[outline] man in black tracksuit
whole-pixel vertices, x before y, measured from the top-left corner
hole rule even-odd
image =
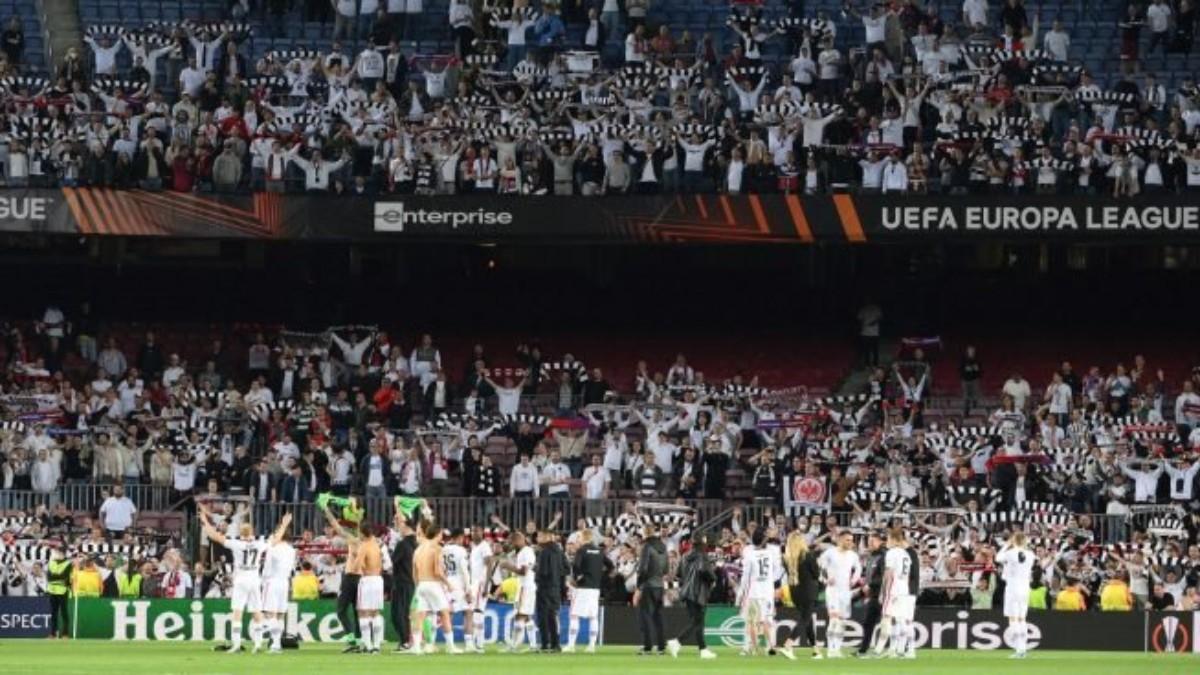
[[[868,554],[863,570],[863,578],[867,585],[868,593],[866,600],[866,613],[863,623],[863,637],[857,653],[860,657],[866,654],[871,646],[874,631],[880,621],[882,609],[880,598],[882,583],[886,550],[883,545],[884,541],[880,532],[872,531],[868,536]]]
[[[542,532],[540,536],[541,542],[537,558],[535,575],[537,592],[535,597],[538,629],[542,652],[553,652],[562,651],[559,633],[559,618],[565,578],[569,572],[568,561],[554,534],[549,532]]]
[[[702,533],[693,533],[692,548],[680,562],[678,576],[680,580],[680,599],[684,602],[689,622],[676,638],[669,641],[668,646],[673,656],[677,654],[682,642],[693,635],[701,653],[708,651],[704,635],[706,609],[716,576],[708,556],[706,535]]]
[[[392,622],[398,637],[398,645],[396,651],[408,651],[411,634],[410,610],[415,590],[415,582],[413,576],[413,556],[417,547],[417,541],[413,530],[408,524],[402,513],[397,512],[396,523],[400,537],[391,555],[393,566],[393,579],[390,611]]]
[[[665,639],[662,613],[664,598],[664,576],[668,569],[668,556],[665,544],[658,535],[657,528],[652,525],[647,525],[637,568],[637,578],[638,588],[635,594],[635,603],[639,609],[639,617],[643,639],[643,649],[638,653],[642,655],[651,654],[655,647],[659,654],[665,654]]]

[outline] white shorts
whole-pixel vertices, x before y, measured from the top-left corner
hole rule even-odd
[[[361,577],[358,584],[356,602],[355,606],[358,611],[381,611],[384,605],[383,580],[381,576],[373,575]]]
[[[903,621],[911,620],[915,612],[915,597],[906,594],[894,596],[885,603],[883,609],[883,615],[894,620]]]
[[[1028,612],[1029,598],[1029,590],[1007,587],[1005,592],[1004,605],[1004,617],[1014,617],[1025,618]]]
[[[522,582],[515,605],[517,614],[528,617],[533,616],[536,612],[536,584]]]
[[[600,594],[599,589],[577,588],[574,591],[570,606],[569,615],[575,617],[594,619],[598,616],[599,600]]]
[[[281,614],[288,612],[290,580],[286,578],[266,579],[262,587],[262,611]]]
[[[432,581],[422,581],[417,584],[416,591],[417,610],[424,612],[440,612],[448,610],[450,606],[443,586],[440,582]]]
[[[465,589],[460,584],[450,583],[449,603],[451,611],[455,613],[470,610],[470,604]]]
[[[481,612],[486,609],[488,600],[487,592],[487,584],[486,583],[473,583],[470,592],[468,599],[473,610]]]
[[[760,622],[774,621],[775,602],[773,598],[755,597],[750,597],[743,600],[740,613],[741,617],[745,619]]]
[[[831,587],[827,587],[825,593],[825,603],[829,614],[836,614],[841,618],[849,618],[851,613],[851,592],[847,590],[836,589]]]
[[[262,598],[261,579],[256,575],[239,575],[234,578],[231,595],[231,610],[235,611],[261,612],[263,607]]]

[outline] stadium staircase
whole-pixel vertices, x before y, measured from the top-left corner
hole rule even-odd
[[[82,30],[78,6],[76,0],[38,0],[42,10],[41,15],[46,35],[45,47],[47,68],[57,68],[67,51],[72,47],[78,47],[81,54],[87,55],[86,48],[81,42]]]

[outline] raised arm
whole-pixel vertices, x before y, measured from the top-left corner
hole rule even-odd
[[[346,530],[341,525],[329,510],[326,504],[322,509],[323,514],[329,524],[334,530],[336,534],[348,540],[357,540],[357,535]]]
[[[226,539],[223,533],[217,530],[211,523],[207,507],[203,503],[197,502],[198,512],[202,527],[204,533],[208,539],[222,546],[226,545]]]
[[[273,545],[282,541],[285,536],[292,519],[292,515],[289,511],[283,517],[275,530],[270,537],[270,543]]]

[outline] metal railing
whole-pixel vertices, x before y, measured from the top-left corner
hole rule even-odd
[[[750,522],[761,523],[784,512],[777,505],[750,503],[734,506],[723,500],[664,500],[515,498],[431,497],[428,501],[437,521],[447,528],[466,528],[478,525],[493,526],[493,516],[511,528],[522,528],[531,520],[539,527],[554,525],[560,531],[573,530],[582,518],[616,518],[634,502],[684,505],[693,508],[703,530],[714,531],[729,525],[736,519],[743,525]],[[0,515],[17,511],[31,513],[39,506],[53,507],[62,502],[72,511],[96,512],[105,497],[112,493],[114,485],[69,483],[50,493],[22,490],[0,490]],[[326,525],[323,516],[314,503],[257,502],[252,504],[251,511],[256,529],[265,534],[288,512],[292,513],[296,535],[307,529],[318,535]],[[1079,525],[1078,530],[1090,532],[1096,543],[1114,543],[1127,540],[1133,529],[1129,518],[1123,515],[1097,514],[1073,514]],[[126,484],[125,491],[141,512],[156,512],[191,509],[190,503],[180,502],[176,493],[167,486],[137,485]],[[393,520],[393,500],[388,497],[359,498],[371,522],[389,526]],[[855,514],[848,512],[834,512],[813,518],[833,517],[840,525],[851,525]],[[188,528],[195,534],[195,521]]]
[[[0,490],[0,512],[11,511],[32,511],[39,506],[54,507],[59,503],[65,503],[69,510],[96,512],[105,498],[113,493],[114,484],[74,483],[70,482],[59,486],[51,492],[43,492],[28,490]],[[176,505],[173,492],[169,486],[124,483],[125,493],[140,511],[169,511]]]
[[[505,498],[442,497],[427,499],[436,521],[448,528],[466,528],[478,525],[492,526],[493,516],[511,528],[521,528],[531,520],[541,527],[547,527],[557,519],[556,529],[571,531],[582,518],[615,518],[625,511],[632,500],[609,499],[605,500]],[[320,511],[313,503],[263,503],[253,504],[252,512],[256,528],[263,531],[268,530],[286,513],[291,512],[297,533],[306,529],[319,533],[326,523]],[[373,524],[391,525],[394,515],[393,499],[389,498],[359,498],[366,511],[366,516]],[[695,509],[699,522],[707,522],[721,512],[725,504],[720,500],[667,501],[656,503],[685,505]],[[639,500],[639,504],[647,504],[649,500]]]

